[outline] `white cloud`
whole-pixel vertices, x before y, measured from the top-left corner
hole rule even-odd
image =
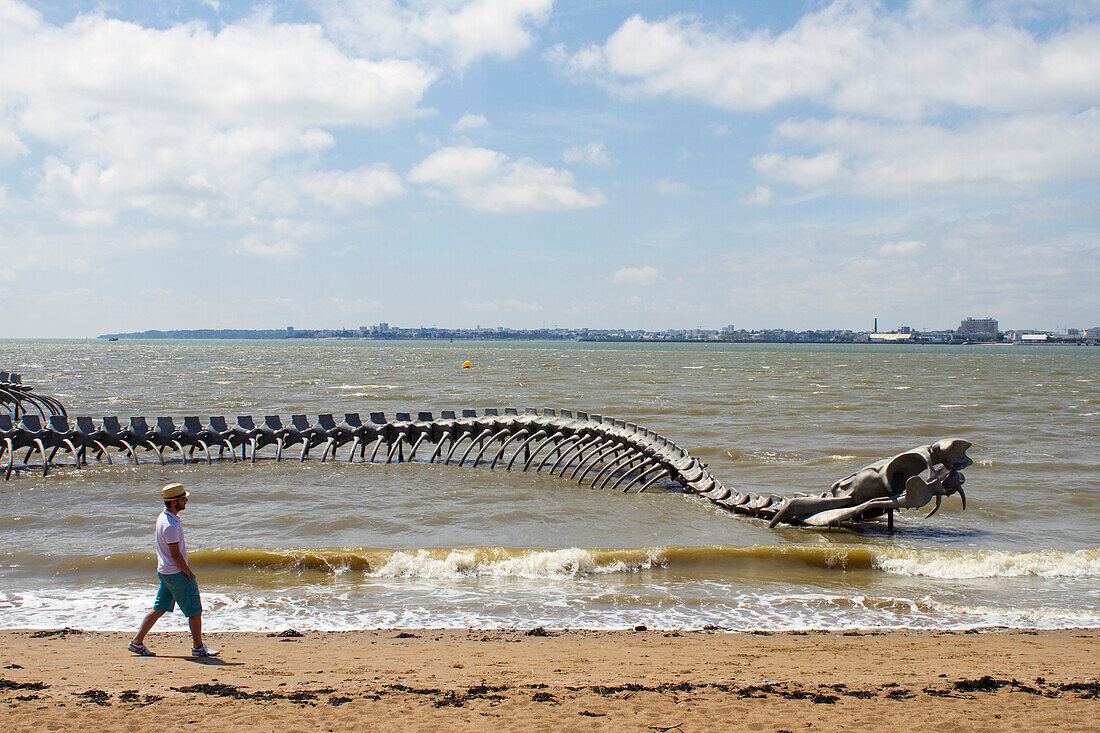
[[[29,152],[29,148],[22,142],[13,130],[7,129],[0,127],[0,165],[4,165]],[[2,119],[0,119],[0,124],[2,124]]]
[[[772,190],[767,186],[757,186],[748,196],[743,199],[743,203],[756,206],[768,206],[771,204],[773,195]]]
[[[28,5],[14,0],[3,0],[0,4],[0,40],[9,42],[37,29],[42,25],[41,15]]]
[[[557,53],[567,70],[625,93],[691,99],[727,109],[761,109],[796,100],[820,101],[842,111],[855,111],[887,117],[917,117],[949,106],[1004,111],[1070,110],[1100,103],[1100,25],[1076,22],[1066,30],[1042,35],[1001,22],[983,22],[958,3],[915,2],[893,12],[875,3],[839,0],[818,11],[806,14],[790,28],[774,35],[766,30],[733,34],[682,15],[654,22],[635,15],[624,22],[601,46],[590,46],[569,56]]]
[[[27,273],[40,272],[48,279],[52,278],[56,282],[63,282],[68,274],[78,277],[68,277],[68,282],[73,283],[86,276],[91,268],[89,257],[97,238],[95,233],[86,230],[56,235],[48,234],[35,230],[28,231],[16,221],[5,218],[4,229],[0,238],[0,261],[12,272],[24,277]]]
[[[841,172],[842,155],[834,151],[827,151],[811,158],[800,156],[785,156],[773,153],[757,156],[752,159],[753,166],[763,174],[776,180],[793,183],[800,186],[809,187],[817,186],[835,180]]]
[[[684,183],[665,178],[652,181],[651,185],[653,189],[663,196],[670,197],[676,197],[686,195],[689,191],[688,186]]]
[[[774,179],[810,188],[836,181],[862,195],[879,196],[918,194],[970,193],[981,195],[1014,191],[1044,182],[1088,179],[1100,175],[1100,109],[1091,109],[1080,113],[1000,116],[968,122],[955,129],[933,124],[881,122],[846,118],[781,123],[778,130],[781,135],[802,144],[818,145],[828,149],[813,158],[767,154],[752,160],[758,171]]]
[[[821,98],[834,88],[837,78],[851,73],[871,51],[863,37],[871,15],[867,9],[834,6],[802,18],[794,27],[775,38],[763,31],[740,38],[730,38],[683,15],[654,23],[636,15],[628,19],[602,45],[585,48],[567,59],[567,67],[572,73],[590,77],[629,94],[665,95],[701,101],[730,109],[762,109],[795,97]]]
[[[494,212],[563,210],[589,208],[602,205],[606,199],[599,190],[580,191],[576,186],[572,174],[565,170],[546,167],[526,157],[512,161],[504,154],[488,149],[469,146],[457,146],[439,149],[412,169],[408,177],[410,181],[446,190],[458,201],[469,208]]]
[[[1075,109],[1100,102],[1100,25],[1085,23],[1046,36],[1007,24],[1003,18],[984,24],[972,17],[961,5],[913,2],[905,13],[882,15],[868,31],[877,48],[873,58],[857,75],[842,81],[832,102],[838,110],[870,113],[888,117],[918,118],[951,107],[974,108],[1002,112],[1032,112]]]
[[[366,208],[371,208],[388,199],[401,195],[404,191],[400,177],[385,165],[377,165],[349,171],[325,171],[306,178],[305,189],[317,200],[339,211],[348,212]]]
[[[434,184],[447,188],[458,188],[469,182],[481,182],[500,176],[505,169],[508,159],[506,155],[489,149],[469,146],[458,146],[444,148],[434,152],[412,170],[409,177],[413,182]]]
[[[258,17],[223,26],[215,32],[196,22],[158,29],[96,15],[81,16],[59,28],[17,2],[0,0],[0,111],[0,158],[21,155],[33,139],[52,149],[39,170],[25,172],[38,180],[37,195],[63,218],[81,227],[111,224],[120,212],[130,210],[197,221],[245,221],[258,215],[250,209],[271,193],[271,180],[281,180],[278,187],[298,195],[317,184],[309,157],[336,143],[327,126],[378,127],[420,117],[419,100],[435,75],[414,61],[389,59],[374,61],[349,56],[324,37],[318,25],[280,24]],[[346,192],[337,205],[348,205]]]
[[[1094,11],[1060,4],[1011,0],[990,5],[916,0],[897,8],[863,0],[837,0],[779,31],[722,28],[685,15],[653,20],[635,14],[604,41],[569,55],[561,47],[549,55],[569,72],[626,95],[688,99],[730,110],[764,110],[780,104],[813,103],[841,115],[826,120],[792,120],[775,126],[780,137],[802,143],[797,150],[768,152],[753,157],[752,164],[766,179],[812,189],[847,191],[873,197],[940,194],[995,195],[1030,192],[1037,183],[1100,177],[1100,24]]]
[[[51,141],[67,142],[100,116],[165,119],[199,119],[216,126],[256,126],[258,121],[277,122],[280,127],[354,124],[374,127],[418,117],[417,104],[434,75],[416,62],[393,59],[371,61],[346,55],[324,37],[319,25],[277,24],[261,19],[246,20],[212,32],[198,22],[156,29],[100,16],[81,16],[65,27],[55,27],[40,21],[0,46],[0,67],[5,73],[0,100],[17,110],[16,117],[26,130]]]
[[[142,210],[155,215],[195,220],[238,219],[246,215],[244,209],[264,180],[274,175],[273,163],[288,155],[317,153],[333,144],[329,134],[317,129],[234,128],[219,129],[197,122],[192,125],[167,121],[160,127],[117,118],[97,121],[99,128],[92,138],[77,140],[70,149],[73,163],[49,155],[43,163],[37,193],[65,216],[77,216],[79,212],[97,210],[112,218],[119,211]]]
[[[488,120],[484,115],[467,113],[456,122],[453,127],[454,131],[458,132],[475,129],[480,129],[488,126]]]
[[[301,249],[297,243],[288,239],[269,240],[255,234],[250,234],[240,239],[240,244],[245,253],[265,258],[284,259],[295,258],[301,256]]]
[[[924,243],[918,240],[903,240],[887,242],[879,248],[879,254],[885,257],[912,257],[921,253],[927,247]]]
[[[542,25],[548,17],[554,0],[333,0],[325,5],[323,12],[326,28],[344,44],[360,53],[402,57],[441,54],[456,66],[464,66],[482,57],[496,56],[507,60],[528,48],[532,41],[531,28]]]
[[[591,142],[584,145],[580,145],[568,148],[563,153],[562,158],[565,163],[572,164],[605,165],[610,164],[610,158],[604,142]]]
[[[612,277],[612,283],[619,285],[633,285],[646,286],[655,284],[664,280],[657,268],[650,266],[644,266],[642,267],[633,267],[621,268],[614,273]]]
[[[271,239],[289,240],[298,241],[309,237],[313,231],[314,225],[306,221],[295,219],[280,217],[270,222]]]

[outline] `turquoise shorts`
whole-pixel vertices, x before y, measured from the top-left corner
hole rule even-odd
[[[183,573],[183,572],[167,575],[159,573],[160,585],[154,606],[154,610],[165,612],[171,612],[177,604],[184,615],[189,618],[202,612],[200,597],[196,579]]]

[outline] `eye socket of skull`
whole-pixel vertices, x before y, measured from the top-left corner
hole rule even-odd
[[[892,459],[884,470],[885,481],[893,496],[904,492],[906,483],[911,477],[919,475],[928,468],[927,459],[920,453],[912,451],[898,455]]]

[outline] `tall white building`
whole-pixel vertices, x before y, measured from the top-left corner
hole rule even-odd
[[[998,320],[991,318],[983,318],[979,319],[971,318],[966,318],[961,322],[956,334],[967,336],[995,338],[998,331]]]

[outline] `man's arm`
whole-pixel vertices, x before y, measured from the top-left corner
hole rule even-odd
[[[187,576],[194,577],[180,549],[180,543],[176,542],[177,543],[169,543],[168,546],[169,552],[176,566]]]

